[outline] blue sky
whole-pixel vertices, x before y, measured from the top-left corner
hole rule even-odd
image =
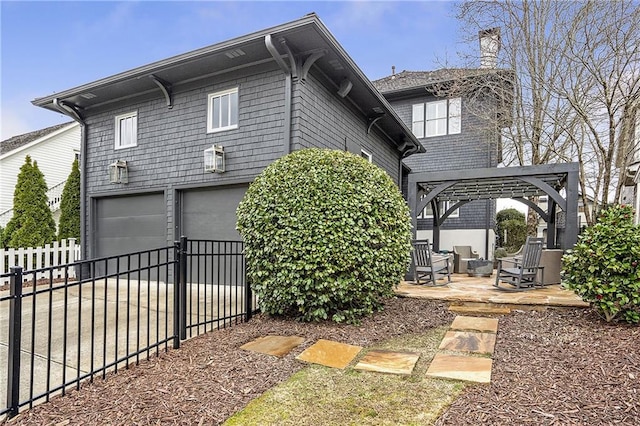
[[[464,48],[455,14],[455,3],[448,1],[347,1],[252,2],[246,1],[224,2],[215,1],[189,2],[149,1],[105,2],[83,1],[0,1],[1,55],[1,119],[0,140],[70,120],[66,116],[32,106],[30,102],[35,98],[45,96],[162,59],[296,19],[310,12],[316,12],[341,44],[368,77],[373,80],[390,74],[392,64],[398,70],[430,70],[457,63],[457,52]]]

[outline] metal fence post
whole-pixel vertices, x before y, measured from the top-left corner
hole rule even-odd
[[[187,285],[187,236],[180,236],[180,259],[179,263],[180,271],[180,287],[181,285],[180,294],[180,337],[183,341],[187,338],[186,334],[187,322],[187,299],[186,295]]]
[[[180,310],[181,306],[180,299],[180,290],[181,284],[180,280],[181,274],[180,270],[181,256],[182,258],[180,241],[174,241],[174,269],[173,273],[174,277],[173,306],[173,332],[174,336],[173,341],[173,348],[177,350],[180,346],[180,317],[181,319]]]
[[[244,250],[242,250],[242,272],[244,280],[245,286],[245,321],[248,322],[252,318],[253,304],[253,299],[252,290],[247,276],[246,265],[246,260]]]
[[[8,416],[10,419],[18,414],[19,405],[20,383],[21,328],[22,308],[22,267],[11,267],[10,290],[9,327],[7,377],[7,405],[9,409]]]

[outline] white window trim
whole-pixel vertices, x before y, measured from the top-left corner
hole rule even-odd
[[[213,99],[226,95],[234,93],[238,94],[238,115],[239,117],[239,87],[233,88],[209,94],[207,98],[207,133],[215,133],[239,128],[237,122],[240,118],[236,116],[236,123],[223,127],[213,128],[213,119],[212,115],[213,111]]]
[[[427,138],[457,134],[461,134],[462,122],[462,98],[458,97],[457,98],[443,99],[436,100],[412,105],[412,131],[417,138]],[[446,113],[444,117],[436,118],[429,118],[427,113],[429,104],[441,103],[446,101]],[[447,119],[446,120],[443,132],[428,134],[428,123],[443,119]],[[459,112],[454,115],[451,104],[456,102],[459,103]],[[422,111],[422,117],[416,117],[415,115],[416,110]],[[451,125],[454,120],[458,121],[456,127]]]
[[[372,159],[372,154],[367,151],[366,151],[363,149],[361,149],[361,157],[367,160],[371,163],[373,162]]]
[[[430,206],[426,206],[420,214],[419,213],[417,219],[428,219],[433,218],[433,214],[428,214],[426,209]],[[446,208],[440,212],[443,213],[447,210],[450,209],[448,208],[457,202],[449,201],[444,201],[443,200],[442,205]],[[458,218],[459,216],[459,208],[458,208],[450,215],[446,218]]]
[[[137,111],[133,111],[128,113],[119,115],[115,117],[114,127],[115,133],[114,149],[117,150],[129,148],[137,146],[138,121],[137,120]],[[133,137],[132,143],[126,145],[122,145],[121,143],[120,122],[123,120],[135,117],[136,119],[135,133]]]

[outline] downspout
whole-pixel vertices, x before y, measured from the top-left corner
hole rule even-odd
[[[413,146],[409,148],[402,152],[399,162],[398,179],[399,186],[401,191],[402,191],[402,187],[403,165],[403,160],[409,156],[417,152],[418,151],[418,147],[414,145]]]
[[[292,103],[292,80],[291,71],[282,58],[279,52],[273,43],[270,33],[265,36],[265,45],[267,49],[282,70],[285,75],[285,82],[284,125],[283,146],[285,156],[291,152],[291,125]]]
[[[86,259],[88,243],[86,227],[86,193],[85,189],[86,183],[86,154],[87,138],[86,123],[79,113],[72,108],[66,105],[57,98],[54,98],[52,102],[55,107],[62,113],[68,116],[80,124],[81,135],[80,160],[80,205],[81,253],[82,259]]]

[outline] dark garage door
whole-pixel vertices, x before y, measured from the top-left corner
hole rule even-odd
[[[165,198],[163,193],[153,193],[119,197],[100,198],[96,200],[95,227],[94,237],[96,253],[96,257],[102,257],[123,254],[167,246],[166,232],[167,232],[165,205]],[[148,262],[143,259],[140,266],[144,266]],[[112,273],[114,266],[109,265],[109,272]],[[101,266],[98,271],[104,273],[105,268]],[[137,267],[137,258],[134,263]]]
[[[247,185],[241,185],[202,190],[190,190],[182,193],[181,202],[181,232],[191,240],[241,241],[239,233],[235,230],[236,220],[236,210],[247,189]],[[188,282],[230,286],[240,285],[244,282],[243,277],[241,246],[237,243],[190,242],[189,251],[200,255],[192,257],[190,265],[187,270],[187,278]]]
[[[240,241],[241,237],[235,228],[236,224],[236,210],[248,187],[244,185],[211,189],[185,191],[182,195],[182,214],[181,219],[182,226],[181,233],[190,239],[213,240],[227,240]]]

